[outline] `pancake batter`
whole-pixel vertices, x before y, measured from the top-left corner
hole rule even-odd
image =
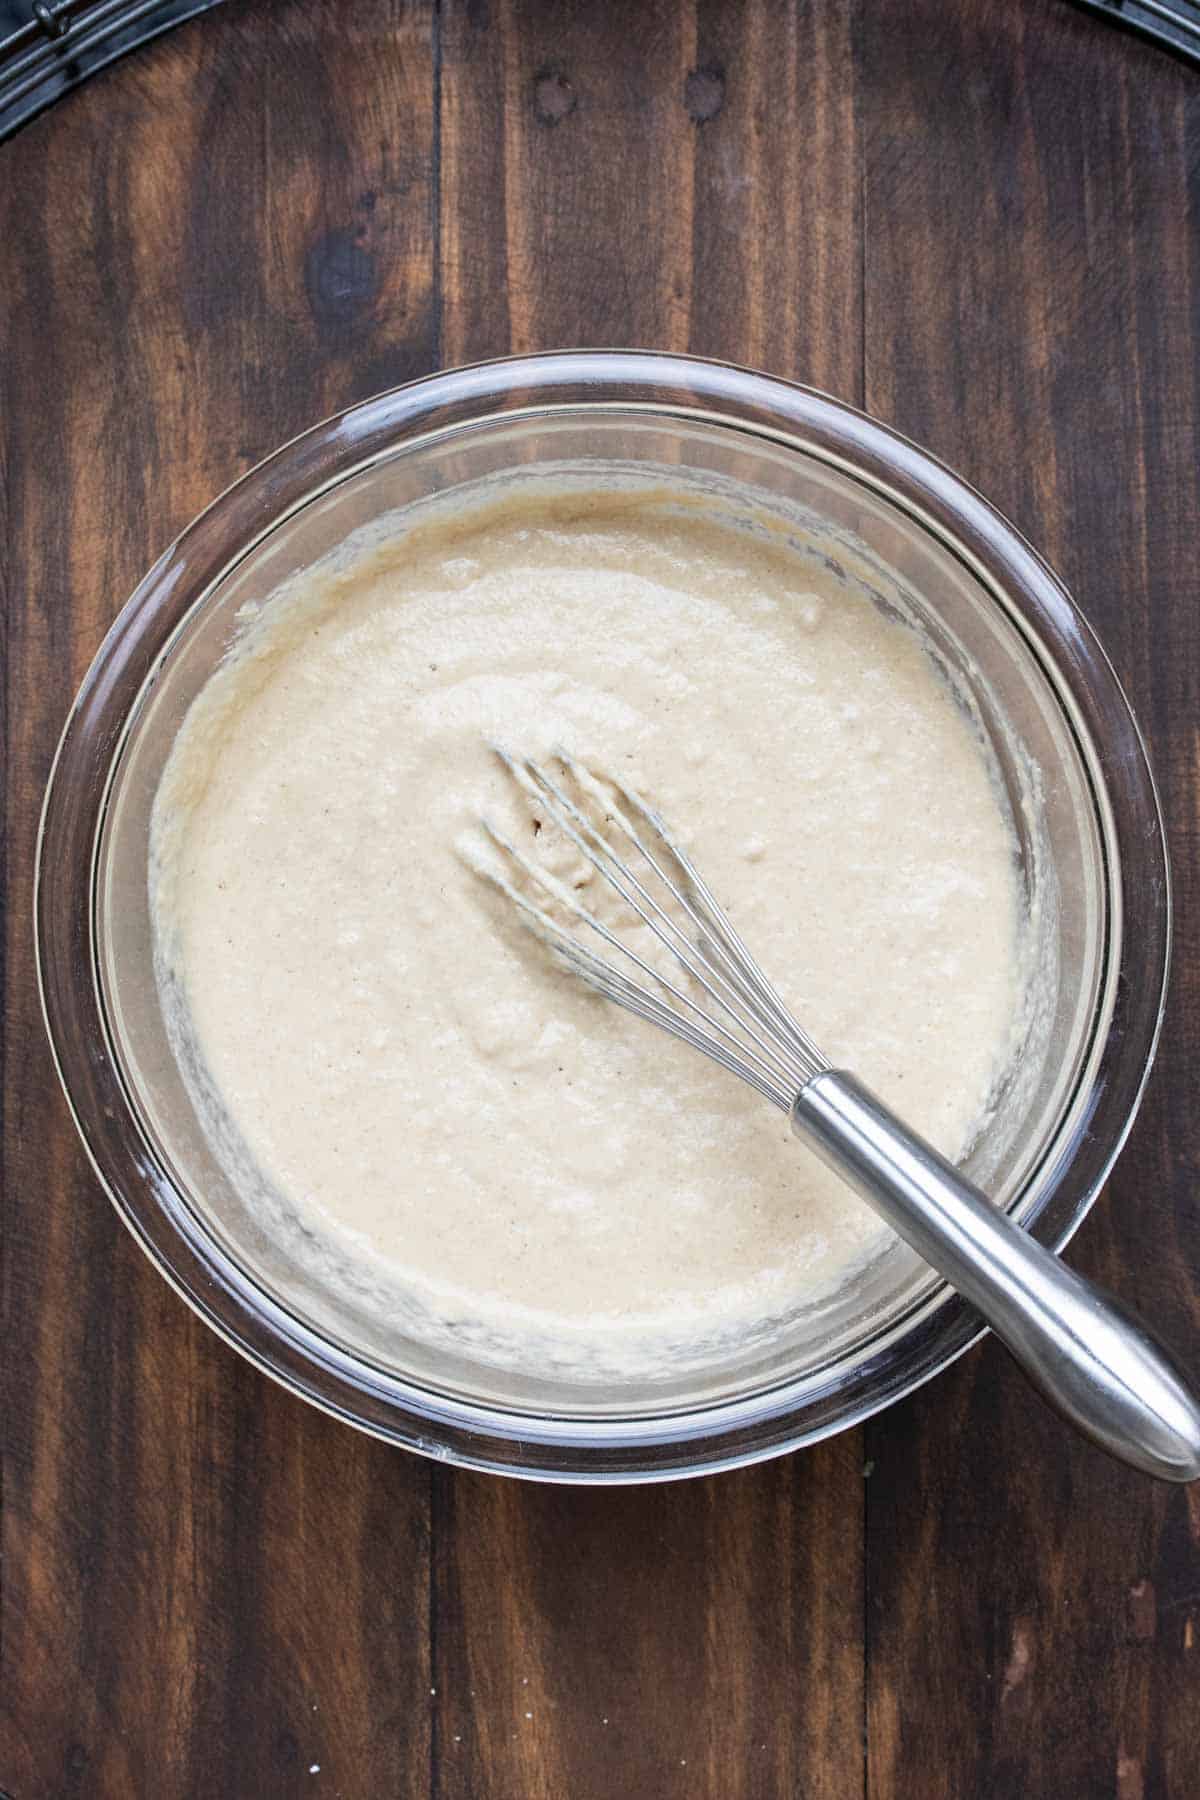
[[[563,1340],[671,1342],[762,1321],[827,1292],[888,1237],[887,1230],[793,1139],[783,1119],[727,1073],[593,995],[557,968],[470,865],[482,812],[534,844],[542,828],[486,747],[491,739],[543,759],[559,744],[623,776],[671,821],[765,970],[832,1061],[853,1070],[947,1155],[965,1151],[1015,1039],[1021,994],[1015,846],[975,730],[911,630],[885,617],[821,558],[787,542],[643,497],[599,490],[515,498],[346,547],[263,606],[186,717],[156,797],[151,880],[161,979],[254,1166],[311,1231],[311,1254],[402,1286],[433,1318],[467,1322],[511,1346],[528,1329]],[[570,845],[540,844],[569,873]]]

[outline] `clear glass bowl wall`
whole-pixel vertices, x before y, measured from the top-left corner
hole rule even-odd
[[[971,1157],[970,1172],[1042,1238],[1059,1244],[1081,1218],[1129,1125],[1155,1043],[1170,931],[1166,865],[1154,788],[1133,720],[1106,661],[1060,585],[1007,525],[947,471],[874,423],[816,394],[719,366],[651,356],[594,354],[530,360],[432,378],[322,425],[257,469],[196,522],[144,581],[101,649],[69,722],[48,797],[39,862],[39,952],[48,1022],[75,1117],[111,1197],[157,1263],[207,1319],[271,1374],[353,1422],[421,1450],[492,1468],[571,1479],[646,1479],[719,1466],[804,1443],[867,1414],[945,1365],[979,1329],[967,1309],[901,1245],[821,1305],[801,1309],[763,1336],[622,1386],[493,1367],[471,1350],[441,1351],[356,1305],[349,1286],[322,1287],[278,1235],[265,1234],[201,1131],[166,1035],[154,973],[146,875],[150,811],[160,773],[186,709],[237,634],[237,614],[361,526],[459,487],[561,471],[679,484],[754,500],[817,535],[824,551],[873,588],[882,604],[913,611],[976,708],[1010,796],[1027,890],[1041,912],[1054,977],[1021,1067]]]

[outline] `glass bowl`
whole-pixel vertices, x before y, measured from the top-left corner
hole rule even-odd
[[[544,1367],[499,1368],[464,1341],[448,1348],[356,1308],[353,1284],[316,1286],[285,1232],[265,1230],[204,1139],[166,1035],[153,971],[147,881],[148,818],[159,775],[185,711],[236,635],[236,614],[359,527],[477,484],[545,477],[679,483],[728,505],[771,509],[886,607],[917,618],[983,728],[1011,807],[1024,883],[1052,969],[1015,1074],[965,1166],[1043,1243],[1062,1247],[1088,1210],[1130,1127],[1150,1067],[1161,1017],[1170,941],[1169,871],[1157,795],[1138,728],[1105,654],[1058,580],[1008,523],[952,473],[902,438],[828,396],[726,365],[640,352],[560,353],[447,372],[364,403],[310,430],[244,477],[189,527],[142,581],[102,644],[69,715],[49,783],[39,841],[35,914],[43,1008],[63,1087],[90,1158],[119,1213],[153,1261],[199,1314],[258,1367],[330,1413],[410,1449],[467,1465],[531,1477],[594,1482],[663,1479],[735,1465],[805,1445],[868,1416],[936,1374],[981,1334],[978,1318],[901,1244],[876,1259],[835,1295],[680,1367],[632,1380],[566,1378]]]

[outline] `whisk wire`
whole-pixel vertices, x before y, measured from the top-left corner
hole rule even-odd
[[[559,758],[583,791],[590,794],[605,811],[607,820],[617,822],[673,899],[701,935],[701,942],[695,943],[619,857],[593,822],[587,818],[545,771],[530,763],[528,771],[544,790],[539,797],[544,802],[547,791],[589,840],[584,845],[568,824],[571,837],[626,902],[630,904],[663,945],[684,964],[690,974],[774,1064],[795,1089],[807,1078],[804,1070],[793,1065],[785,1047],[763,1035],[756,1025],[757,1010],[749,1002],[739,978],[741,972],[730,963],[733,978],[704,954],[704,941],[708,934],[686,898],[599,784],[573,759],[559,751]],[[625,881],[632,885],[651,917],[624,886]]]
[[[614,779],[604,788],[584,766],[563,751],[556,758],[575,785],[625,835],[697,936],[691,937],[622,858],[597,825],[546,770],[497,746],[495,750],[512,776],[724,1014],[718,1018],[635,951],[560,882],[485,821],[490,839],[531,881],[568,910],[687,1011],[682,1014],[584,946],[503,877],[492,876],[532,927],[561,954],[571,968],[601,993],[692,1045],[741,1077],[786,1112],[806,1082],[828,1064],[783,1007],[710,892],[658,816],[630,789]],[[613,795],[642,823],[639,831]],[[656,856],[642,834],[651,834],[660,851]],[[662,866],[664,852],[676,874]]]
[[[697,947],[621,859],[596,826],[545,771],[528,760],[518,764],[505,758],[525,787],[662,944],[684,967],[773,1067],[794,1094],[808,1077],[803,1069],[795,1067],[785,1047],[763,1035],[740,987],[702,956],[697,960]],[[610,818],[620,823],[693,924],[702,930],[686,899],[638,839],[631,828],[612,807],[611,798],[592,781],[591,790]],[[641,959],[637,965],[695,1011],[694,1003]],[[560,759],[580,783],[589,782],[587,772],[560,752]],[[603,930],[607,941],[634,960],[626,942]],[[579,912],[595,930],[599,923],[587,913]],[[527,863],[526,867],[537,880],[540,872]],[[710,1024],[716,1025],[710,1014],[702,1014]],[[746,1045],[738,1038],[738,1047],[745,1053]]]
[[[723,957],[738,971],[739,979],[756,1001],[758,1014],[766,1026],[781,1033],[795,1052],[807,1079],[829,1066],[816,1044],[799,1026],[781,1002],[742,939],[683,850],[672,844],[671,848],[686,876],[693,899],[692,910],[702,921]]]
[[[651,965],[563,887],[485,820],[483,826],[493,843],[505,852],[531,880],[588,926],[723,1040],[708,1053],[786,1109],[796,1090],[795,1084],[752,1050],[722,1022]],[[679,1014],[625,976],[615,966],[589,950],[540,908],[535,906],[507,880],[489,871],[491,878],[516,905],[528,923],[596,990],[683,1038],[695,1047],[708,1050],[709,1041],[692,1021]]]
[[[781,1032],[797,1055],[805,1080],[829,1065],[817,1047],[786,1010],[729,919],[682,848],[672,839],[662,818],[622,783],[613,783],[623,798],[643,819],[682,871],[688,890],[687,899],[665,875],[637,836],[622,819],[622,824],[672,892],[700,928],[703,940],[713,946],[724,965],[732,971],[740,991],[766,1029]]]

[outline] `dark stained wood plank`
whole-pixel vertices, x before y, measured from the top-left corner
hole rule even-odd
[[[828,5],[720,4],[545,8],[533,0],[452,0],[443,17],[441,256],[444,360],[451,365],[497,354],[583,345],[627,345],[682,350],[763,366],[855,399],[861,398],[859,182],[852,49],[856,7]]]
[[[682,100],[695,28],[687,6],[621,0],[611,7],[545,7],[536,0],[453,0],[442,12],[441,261],[444,360],[451,364],[496,354],[581,345],[680,346],[686,342],[689,292],[692,147]]]
[[[847,1510],[850,1496],[861,1510],[863,1482],[857,1437],[849,1434],[804,1456],[713,1478],[646,1489],[527,1488],[467,1475],[445,1477],[438,1518],[437,1627],[441,1789],[447,1795],[522,1796],[522,1800],[608,1800],[615,1795],[766,1800],[786,1793],[831,1800],[862,1794],[861,1606],[858,1517]]]
[[[1175,858],[1178,913],[1173,997],[1157,1070],[1129,1147],[1069,1258],[1129,1296],[1195,1364],[1200,1323],[1196,1113],[1187,1101],[1200,1038],[1200,770],[1195,749],[1200,687],[1194,571],[1200,410],[1196,338],[1200,285],[1196,215],[1200,86],[1196,73],[1133,41],[1120,48],[1072,9],[1029,1],[948,6],[923,0],[903,12],[872,10],[865,39],[867,404],[959,467],[1014,518],[1061,570],[1101,632],[1148,731],[1162,786]],[[1100,1796],[1140,1800],[1200,1793],[1199,1512],[1194,1495],[1150,1485],[1065,1435],[993,1344],[868,1429],[869,1792],[873,1800],[905,1800],[914,1793]]]
[[[641,6],[546,8],[530,0],[491,0],[443,9],[441,282],[445,360],[584,344],[642,344],[760,363],[858,398],[861,376],[858,186],[851,39],[855,11],[839,5]],[[862,1445],[854,1434],[804,1457],[698,1483],[622,1493],[546,1492],[438,1472],[436,1495],[435,1626],[440,1792],[478,1797],[712,1796],[720,1800],[791,1794],[841,1800],[862,1794]]]
[[[426,1466],[354,1435],[260,1379],[191,1317],[122,1232],[77,1145],[45,1048],[30,951],[30,884],[40,792],[72,691],[125,593],[176,530],[250,461],[344,401],[431,366],[436,354],[433,261],[434,44],[431,8],[372,0],[333,19],[310,5],[231,5],[124,62],[2,147],[3,440],[7,498],[8,775],[4,1344],[3,1650],[0,1780],[19,1799],[425,1793],[430,1766]]]
[[[731,7],[722,0],[698,0],[692,64],[683,87],[683,107],[693,128],[692,278],[687,347],[696,354],[733,360],[824,389],[856,404],[862,401],[861,252],[859,90],[853,50],[862,8],[859,3],[780,5],[764,0]]]

